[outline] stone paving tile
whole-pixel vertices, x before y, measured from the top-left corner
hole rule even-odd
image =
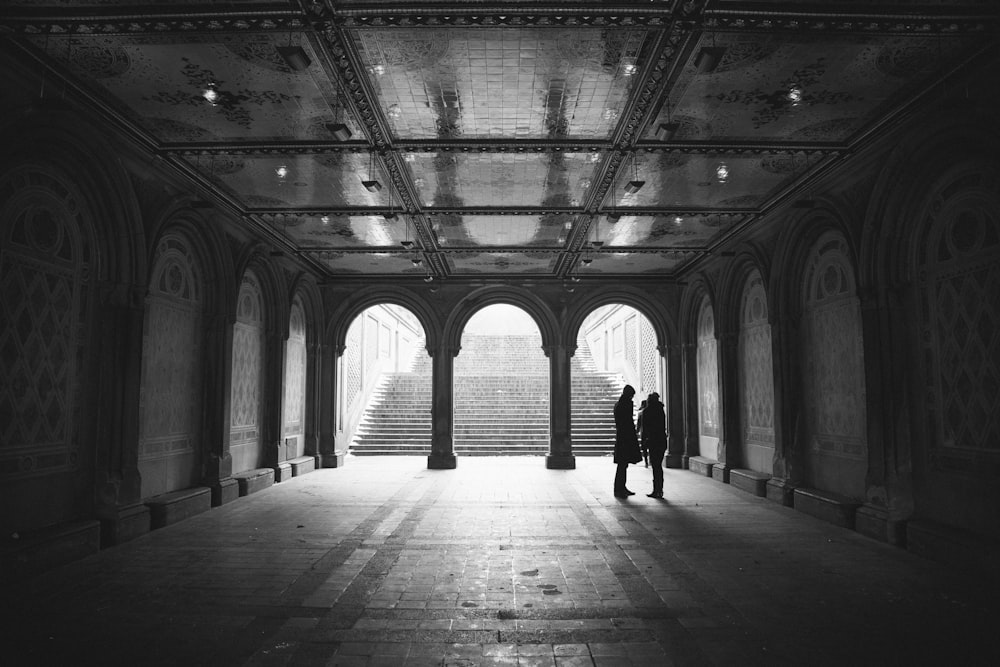
[[[962,664],[1000,664],[1000,651],[991,643],[1000,615],[982,580],[864,538],[687,471],[666,470],[665,502],[638,496],[620,501],[608,492],[614,469],[608,459],[578,458],[575,471],[546,471],[543,458],[460,459],[457,471],[429,471],[422,457],[360,457],[337,469],[316,471],[28,581],[10,583],[4,611],[4,665],[122,664],[483,666],[488,665],[596,666],[925,664],[934,661]],[[651,484],[649,470],[632,467],[628,484],[638,491]]]

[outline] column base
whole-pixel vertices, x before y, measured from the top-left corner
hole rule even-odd
[[[575,457],[572,455],[546,455],[546,469],[570,470],[576,468],[575,461]]]
[[[345,456],[342,454],[320,454],[320,462],[322,468],[336,468],[343,467],[345,463]]]
[[[443,455],[437,454],[428,455],[428,469],[439,469],[443,470],[448,469],[455,469],[457,466],[457,460],[454,454]]]

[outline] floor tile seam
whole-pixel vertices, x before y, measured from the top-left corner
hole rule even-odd
[[[335,569],[344,565],[347,561],[363,544],[399,507],[399,501],[410,496],[415,487],[424,485],[425,480],[418,478],[411,478],[409,482],[400,486],[393,495],[377,507],[335,546],[331,549],[308,570],[304,572],[288,588],[285,597],[287,602],[300,604],[311,595],[326,581]],[[376,554],[374,553],[366,559],[366,566]]]

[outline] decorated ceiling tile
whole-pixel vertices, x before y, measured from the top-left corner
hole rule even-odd
[[[708,215],[678,215],[638,216],[623,215],[615,224],[607,222],[591,229],[589,240],[601,240],[605,248],[626,247],[663,248],[704,247],[718,234],[729,229],[742,220],[746,216],[712,214]]]
[[[605,201],[603,209],[607,212],[619,207],[626,210],[633,207],[696,207],[745,209],[759,207],[804,173],[825,158],[822,154],[709,155],[666,152],[662,153],[644,153],[636,156],[636,163],[621,170],[619,179]],[[629,193],[629,184],[634,181],[643,183],[637,191]]]
[[[12,6],[45,8],[52,7],[63,9],[70,5],[76,7],[136,6],[140,3],[135,0],[4,0],[5,4]],[[165,9],[181,6],[206,6],[206,0],[145,0],[141,4]],[[251,5],[274,4],[274,0],[240,0],[240,4]]]
[[[646,30],[582,28],[449,28],[379,29],[355,30],[352,36],[395,137],[405,139],[503,138],[512,139],[607,138],[615,127],[640,68],[647,34]]]
[[[772,33],[710,33],[703,36],[655,121],[649,124],[646,139],[653,139],[660,125],[672,122],[678,125],[672,140],[712,140],[723,141],[768,140],[843,142],[914,92],[915,85],[944,72],[945,65],[968,46],[968,36],[921,35],[860,35]],[[702,49],[717,49],[722,53],[714,70],[701,73],[696,64]]]
[[[305,252],[307,256],[324,264],[332,273],[339,274],[397,275],[402,274],[418,277],[428,272],[423,265],[414,265],[412,261],[415,255],[411,252],[349,252],[332,250],[326,251]]]
[[[487,153],[440,152],[412,154],[412,159],[406,162],[422,205],[435,208],[452,208],[493,206],[506,207],[528,207],[545,206],[557,208],[579,207],[591,188],[595,164],[589,153],[546,152],[518,153]]]
[[[317,155],[227,155],[211,155],[186,158],[206,178],[227,191],[249,209],[277,209],[289,207],[334,208],[353,206],[389,207],[388,179],[376,165],[373,179],[368,154],[344,153]],[[368,180],[376,180],[382,189],[371,193],[362,183]]]
[[[346,124],[355,138],[362,138],[360,129],[343,108],[336,86],[326,75],[309,40],[298,34],[170,34],[156,35],[55,35],[31,37],[36,47],[87,82],[114,107],[160,142],[299,140],[334,141],[329,125]],[[294,70],[279,53],[278,47],[301,47],[299,65],[309,64],[302,70]]]
[[[450,248],[460,248],[486,246],[517,246],[544,247],[561,246],[565,244],[574,219],[572,215],[555,214],[541,215],[469,215],[443,214],[432,216],[432,224],[439,246]]]
[[[559,253],[555,251],[497,252],[448,251],[445,256],[456,274],[498,274],[503,275],[526,274],[551,274],[554,270]]]
[[[574,269],[572,273],[584,277],[588,275],[613,274],[648,274],[669,273],[693,256],[687,253],[666,251],[662,252],[631,252],[617,251],[611,252],[604,251],[597,253],[589,253]],[[589,259],[589,264],[583,263]]]
[[[354,216],[340,215],[286,215],[280,214],[264,216],[265,221],[300,247],[307,248],[388,248],[399,249],[402,242],[413,238],[411,223],[400,214],[390,221],[379,215]]]

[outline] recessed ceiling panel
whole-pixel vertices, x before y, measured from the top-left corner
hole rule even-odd
[[[334,140],[329,124],[343,123],[350,128],[354,138],[364,138],[359,128],[341,107],[335,85],[327,78],[309,41],[299,34],[169,34],[150,36],[92,35],[32,36],[34,46],[89,83],[107,102],[161,142],[300,140]],[[307,67],[295,71],[278,53],[278,47],[301,47],[304,58],[294,62]]]
[[[685,215],[631,216],[625,215],[616,223],[606,223],[591,232],[591,239],[595,238],[594,233],[598,234],[605,247],[639,247],[652,248],[705,247],[713,237],[737,224],[745,216],[725,215]]]
[[[374,179],[382,186],[378,192],[369,192],[361,182],[370,179],[370,164],[368,154],[344,153],[319,155],[262,155],[244,156],[240,155],[191,157],[187,160],[205,177],[235,197],[247,208],[281,208],[288,207],[335,208],[351,206],[388,207],[389,201],[387,178],[376,165]]]
[[[821,154],[735,155],[727,156],[677,153],[647,153],[637,156],[637,163],[621,170],[620,175],[614,189],[614,204],[609,191],[604,207],[606,212],[615,207],[662,207],[757,208],[824,158]],[[644,183],[638,191],[630,194],[627,189],[633,180]]]
[[[647,30],[580,28],[572,29],[506,27],[502,28],[469,28],[361,29],[352,31],[359,54],[394,134],[401,139],[505,138],[510,139],[607,138],[617,123],[641,64],[642,50]]]
[[[525,274],[549,274],[553,273],[559,253],[555,251],[496,252],[450,251],[445,255],[453,268],[455,274],[498,274],[502,275]]]
[[[450,248],[459,248],[489,246],[515,246],[546,247],[561,246],[565,244],[574,219],[573,215],[463,215],[449,214],[432,216],[432,223],[439,245]]]
[[[392,220],[387,220],[381,215],[361,216],[329,215],[268,215],[263,218],[270,225],[293,241],[297,246],[305,248],[384,248],[389,247],[398,250],[402,241],[412,238],[412,232],[403,216],[398,215]]]
[[[648,274],[669,273],[691,257],[687,254],[670,252],[601,252],[590,255],[591,263],[585,266],[580,265],[572,272],[582,277],[588,275],[611,274]]]
[[[932,76],[944,74],[948,63],[969,46],[969,36],[818,35],[709,33],[703,36],[655,121],[649,124],[646,139],[653,139],[659,125],[670,121],[678,124],[674,140],[782,140],[843,142],[914,92],[915,86]],[[724,50],[714,71],[700,72],[696,64],[703,48]]]
[[[415,266],[412,262],[413,254],[404,252],[370,252],[319,251],[304,253],[309,257],[320,262],[328,267],[332,273],[349,274],[390,275],[405,274],[419,276],[427,272],[423,265]]]
[[[441,152],[412,154],[412,159],[406,162],[423,206],[439,208],[482,207],[487,206],[524,207],[542,206],[561,207],[579,207],[591,187],[594,167],[590,154],[557,152],[541,153],[485,153]]]

